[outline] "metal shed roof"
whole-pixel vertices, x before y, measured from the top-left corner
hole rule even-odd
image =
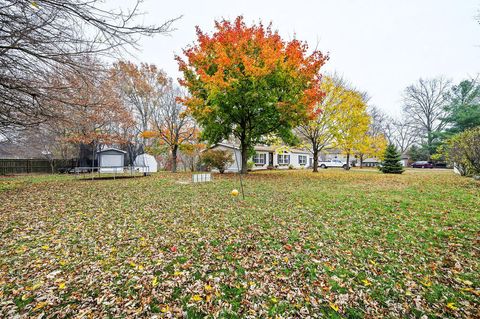
[[[101,153],[109,151],[114,151],[125,154],[128,152],[119,149],[113,148],[107,148],[99,151],[97,151],[97,153]]]

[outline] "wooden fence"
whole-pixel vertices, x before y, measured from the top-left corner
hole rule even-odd
[[[52,168],[51,164],[53,164],[53,171],[58,172],[60,168],[67,167],[71,167],[75,166],[75,160],[70,159],[68,160],[56,159],[51,162],[45,159],[0,159],[0,175],[22,174],[35,173],[52,173]]]

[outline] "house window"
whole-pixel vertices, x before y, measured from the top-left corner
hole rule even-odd
[[[253,156],[253,161],[255,164],[256,165],[265,165],[266,161],[266,155],[265,153],[261,154],[257,153]]]
[[[299,155],[298,160],[300,165],[306,165],[307,161],[307,156],[303,155]]]
[[[290,162],[290,155],[284,154],[279,154],[277,155],[278,157],[278,165],[288,165]]]

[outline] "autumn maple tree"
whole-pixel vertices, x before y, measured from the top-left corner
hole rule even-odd
[[[175,87],[171,82],[160,100],[160,104],[156,109],[154,113],[153,120],[154,128],[157,135],[159,144],[168,147],[171,158],[171,168],[172,172],[177,172],[178,152],[181,145],[188,144],[198,136],[198,130],[195,123],[189,114],[185,113],[185,106],[179,101],[184,95],[180,87]]]
[[[152,129],[141,132],[140,135],[143,139],[152,139],[153,143],[146,148],[155,153],[168,153],[170,157],[169,161],[172,172],[176,172],[178,160],[178,152],[183,144],[190,144],[197,140],[198,134],[198,129],[195,123],[189,114],[185,112],[185,107],[180,101],[184,94],[181,88],[177,86],[169,79],[166,86],[158,94],[157,101],[151,115],[150,121]]]
[[[154,129],[152,120],[156,111],[160,106],[160,100],[166,90],[169,83],[166,73],[155,65],[145,63],[137,64],[127,61],[117,61],[110,70],[110,77],[114,83],[115,92],[117,92],[123,103],[128,109],[132,116],[134,121],[133,131],[133,137],[126,147],[130,157],[134,158],[139,154],[145,152],[148,134],[144,136],[142,133]]]
[[[159,104],[161,98],[169,83],[166,73],[153,64],[142,63],[138,65],[128,61],[117,61],[110,70],[110,75],[115,84],[116,90],[126,106],[130,109],[135,121],[135,129],[137,135],[152,128],[151,118],[153,118],[155,111]],[[144,143],[144,141],[139,142]]]
[[[286,140],[292,137],[292,129],[302,120],[312,115],[315,106],[322,97],[320,86],[320,69],[328,58],[316,49],[309,53],[307,44],[298,40],[284,41],[271,25],[265,27],[261,24],[248,26],[241,16],[232,21],[224,20],[215,22],[215,32],[211,35],[205,33],[197,27],[197,42],[183,51],[185,57],[176,57],[184,77],[181,82],[188,90],[191,95],[183,100],[189,112],[202,127],[202,138],[210,143],[216,143],[234,136],[240,143],[242,162],[241,169],[242,173],[247,173],[247,160],[253,149],[253,145],[261,140],[262,136],[274,133]]]
[[[113,82],[101,65],[94,61],[90,61],[93,69],[87,73],[67,72],[63,71],[57,74],[49,85],[57,87],[57,95],[53,105],[59,114],[56,123],[57,131],[61,130],[63,135],[62,139],[70,143],[80,146],[80,158],[89,157],[92,151],[87,148],[94,150],[102,145],[125,145],[132,138],[132,128],[134,124],[131,114],[113,88]],[[92,71],[96,68],[101,72]]]

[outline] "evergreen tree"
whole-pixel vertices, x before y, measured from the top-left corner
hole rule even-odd
[[[446,109],[449,114],[445,119],[450,127],[445,130],[440,136],[442,138],[449,138],[456,134],[472,128],[480,126],[480,83],[475,79],[470,80],[463,80],[459,85],[453,86],[449,95],[450,102]]]
[[[392,174],[399,174],[403,173],[404,170],[402,165],[400,161],[401,157],[395,146],[393,144],[389,144],[386,149],[385,152],[384,156],[384,160],[381,167],[379,168],[383,173]]]
[[[409,155],[411,160],[414,161],[425,161],[429,160],[429,152],[428,145],[424,144],[417,145],[415,144],[413,145],[412,145],[408,151],[408,155]]]

